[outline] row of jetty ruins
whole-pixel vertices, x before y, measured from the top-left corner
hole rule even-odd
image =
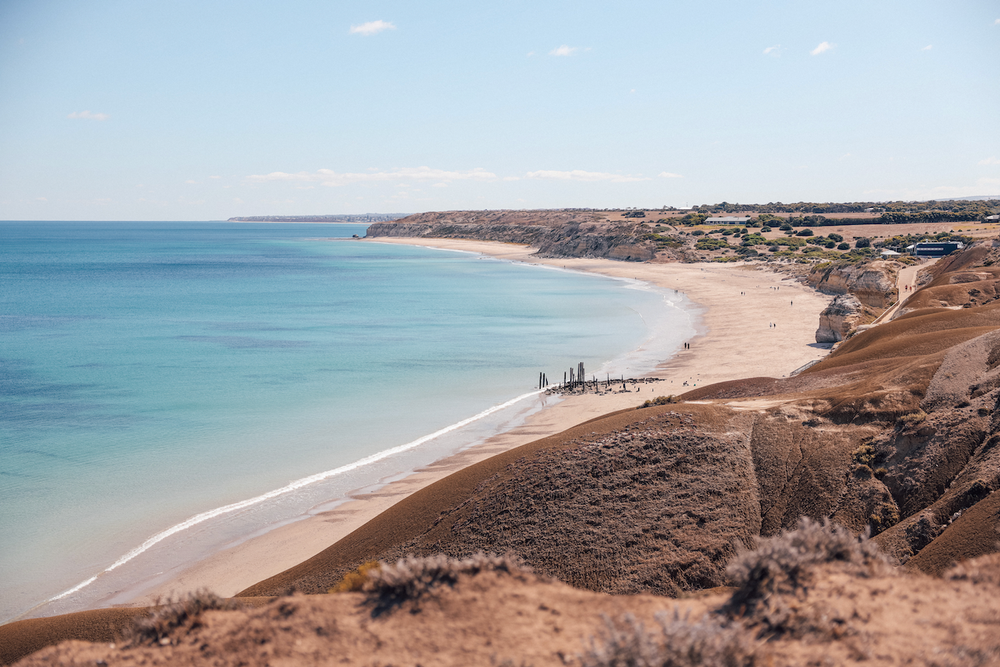
[[[619,378],[611,378],[609,373],[603,381],[594,376],[587,380],[583,362],[579,362],[576,368],[571,368],[564,372],[563,382],[551,386],[546,373],[540,371],[537,388],[551,394],[573,394],[594,393],[600,395],[608,393],[628,393],[640,391],[642,385],[653,383],[662,382],[662,378],[643,377],[639,378],[627,378],[623,375]]]

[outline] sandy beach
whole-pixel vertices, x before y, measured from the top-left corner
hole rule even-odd
[[[643,264],[590,259],[547,259],[533,256],[534,248],[511,244],[441,239],[406,239],[380,238],[371,242],[408,244],[480,253],[501,259],[546,265],[644,281],[665,289],[680,291],[698,305],[699,335],[689,342],[690,346],[649,374],[663,381],[640,386],[640,392],[541,398],[543,408],[517,427],[370,492],[359,492],[336,508],[268,532],[192,565],[172,580],[145,591],[128,603],[139,605],[205,588],[227,597],[306,560],[347,535],[410,494],[472,464],[610,412],[632,408],[655,396],[683,393],[694,387],[720,381],[759,376],[781,377],[825,355],[828,350],[814,343],[819,314],[832,299],[781,275],[755,267],[718,264]]]

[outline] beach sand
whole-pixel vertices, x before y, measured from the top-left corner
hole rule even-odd
[[[481,253],[498,258],[646,281],[660,287],[682,292],[700,307],[699,335],[684,349],[650,375],[664,381],[640,386],[639,392],[541,398],[546,406],[515,428],[369,492],[358,492],[338,507],[270,531],[192,565],[170,581],[145,591],[129,604],[144,605],[204,588],[226,597],[292,567],[330,546],[412,493],[479,461],[617,410],[632,408],[656,396],[683,393],[691,388],[720,381],[759,376],[781,377],[827,354],[828,350],[814,343],[819,314],[832,299],[786,277],[757,267],[720,264],[660,264],[630,263],[596,259],[540,258],[533,256],[534,248],[511,244],[444,239],[410,239],[380,238],[361,242],[398,243]]]

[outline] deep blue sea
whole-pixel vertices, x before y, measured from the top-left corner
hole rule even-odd
[[[490,259],[473,254],[355,241],[365,225],[198,223],[0,222],[0,589],[0,623],[46,603],[46,614],[79,609],[128,590],[133,581],[159,575],[253,534],[335,503],[347,493],[410,471],[509,427],[542,404],[534,390],[541,370],[553,381],[581,360],[592,373],[638,374],[669,357],[694,331],[682,297],[633,282]]]

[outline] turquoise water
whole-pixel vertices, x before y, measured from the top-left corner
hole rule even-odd
[[[591,372],[639,373],[668,357],[693,330],[679,299],[637,284],[437,250],[350,241],[351,234],[364,235],[365,226],[213,223],[32,223],[0,223],[0,535],[0,622],[46,603],[45,614],[125,600],[136,581],[168,576],[185,562],[335,502],[349,492],[426,464],[514,423],[541,403],[533,393],[540,370],[554,380],[581,360]],[[454,426],[486,411],[493,411],[463,429]]]

